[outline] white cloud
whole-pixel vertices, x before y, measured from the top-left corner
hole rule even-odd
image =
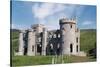
[[[48,3],[44,3],[40,4],[37,3],[33,5],[32,8],[32,12],[34,16],[35,17],[39,19],[43,19],[48,16],[54,14],[54,13],[62,11],[66,8],[65,5],[59,4]]]
[[[77,5],[68,5],[64,4],[50,3],[40,3],[42,4],[38,3],[34,3],[34,5],[32,7],[32,12],[34,17],[38,19],[38,23],[43,24],[45,24],[49,27],[47,28],[54,29],[58,29],[59,21],[58,20],[64,17],[69,18],[74,17],[74,15],[80,15],[82,13],[83,9],[82,7],[78,7]],[[49,17],[49,19],[46,18]]]
[[[21,25],[20,23],[20,25],[16,24],[11,24],[11,28],[14,29],[18,29],[22,30],[29,29],[29,27],[25,25]]]
[[[54,14],[65,10],[66,8],[66,6],[62,4],[49,3],[45,3],[39,4],[41,3],[35,3],[32,7],[32,12],[34,16],[34,17],[38,19],[38,23],[42,24],[46,24],[46,25],[49,30],[55,29],[59,28],[56,26],[58,25],[54,23],[56,19],[57,22],[58,18],[57,20],[55,16],[52,17],[54,18],[50,18],[47,20],[46,18],[49,16],[55,15]],[[64,14],[63,14],[64,16],[66,15]],[[61,15],[61,14],[60,13],[60,15]]]
[[[90,25],[94,22],[90,21],[86,21],[82,22],[82,25]]]

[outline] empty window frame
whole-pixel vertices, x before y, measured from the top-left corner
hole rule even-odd
[[[72,24],[70,24],[70,28],[72,28]]]
[[[72,54],[73,50],[73,46],[74,45],[70,44],[70,51]]]
[[[78,38],[77,36],[76,41],[78,44]]]
[[[40,38],[39,36],[38,41],[41,42],[41,37]]]
[[[78,44],[76,47],[76,51],[78,52]]]
[[[50,33],[49,38],[52,38],[52,35]]]
[[[55,35],[54,33],[53,38],[56,38],[56,34]]]
[[[60,44],[59,45],[58,43],[57,48],[60,48]]]
[[[53,44],[51,42],[50,47],[52,50],[53,48]]]
[[[58,34],[58,38],[60,38],[60,34]]]
[[[32,51],[34,51],[34,46],[32,44]]]

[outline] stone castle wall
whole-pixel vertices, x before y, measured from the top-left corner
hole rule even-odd
[[[61,19],[59,23],[60,25],[60,29],[58,30],[52,31],[54,30],[50,31],[47,31],[44,25],[40,24],[33,25],[32,28],[33,29],[27,30],[28,32],[27,37],[28,35],[27,40],[28,43],[26,45],[27,49],[26,50],[26,55],[30,56],[41,55],[54,55],[58,54],[59,56],[59,54],[68,55],[78,55],[78,52],[80,52],[80,33],[79,29],[77,29],[76,25],[76,21],[74,20],[63,19],[65,18]],[[25,51],[24,46],[25,44],[23,40],[25,39],[23,39],[24,35],[23,37],[23,32],[21,32],[19,38],[19,55],[24,55]]]

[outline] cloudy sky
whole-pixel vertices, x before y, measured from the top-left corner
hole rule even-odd
[[[55,29],[59,29],[59,19],[63,18],[64,17],[71,19],[72,18],[77,18],[77,24],[78,28],[83,29],[95,29],[96,27],[96,6],[84,5],[67,4],[55,3],[50,3],[36,2],[20,1],[12,1],[12,6],[11,6],[12,8],[11,15],[12,13],[11,18],[12,18],[11,22],[12,24],[12,28],[23,29],[31,28],[29,27],[33,24],[43,24],[50,30]]]

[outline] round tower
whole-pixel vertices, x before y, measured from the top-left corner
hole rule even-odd
[[[43,33],[42,46],[42,55],[46,55],[46,51],[47,41],[47,32],[46,28],[43,28]]]
[[[76,21],[73,19],[68,19],[64,18],[59,21],[61,34],[61,40],[62,50],[62,54],[67,55],[76,54],[76,38],[75,33],[76,25]]]
[[[19,53],[17,54],[22,55],[24,54],[24,47],[25,43],[24,45],[24,39],[23,41],[25,31],[24,30],[20,30],[19,39]]]
[[[28,32],[28,42],[27,55],[30,56],[35,56],[36,51],[35,48],[36,47],[35,42],[35,33],[31,28]]]

